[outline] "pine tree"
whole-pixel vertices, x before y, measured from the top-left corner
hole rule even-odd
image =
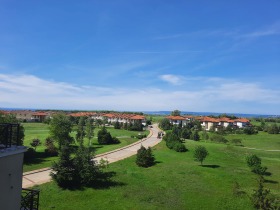
[[[155,161],[155,159],[152,153],[152,151],[150,147],[149,146],[147,150],[144,146],[140,146],[142,147],[137,151],[136,164],[141,167],[149,167],[153,165],[154,165]]]

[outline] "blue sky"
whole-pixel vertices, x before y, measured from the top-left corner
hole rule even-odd
[[[175,110],[232,113],[280,114],[280,0],[261,0],[209,1],[193,0],[187,1],[147,0],[77,1],[62,0],[58,1],[28,1],[0,0],[0,107],[51,109],[125,110],[134,111]]]

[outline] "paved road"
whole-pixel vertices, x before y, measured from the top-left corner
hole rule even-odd
[[[102,158],[109,161],[109,163],[112,163],[126,158],[136,154],[138,149],[143,145],[145,147],[152,147],[159,143],[162,139],[157,139],[157,135],[160,130],[159,129],[155,123],[151,129],[150,127],[150,133],[148,137],[144,139],[124,147],[119,149],[98,155],[96,155],[95,160],[98,161]],[[39,185],[51,181],[51,178],[49,174],[50,174],[51,170],[50,168],[44,168],[37,170],[23,173],[22,187],[27,188],[31,187],[35,185]]]

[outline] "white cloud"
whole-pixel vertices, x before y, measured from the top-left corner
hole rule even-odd
[[[174,85],[179,85],[183,83],[183,77],[170,74],[164,74],[166,75],[161,75],[158,77],[162,80]]]
[[[136,110],[140,111],[151,110],[173,110],[175,107],[181,110],[200,111],[227,112],[235,112],[252,113],[252,109],[256,113],[263,113],[280,114],[278,108],[280,104],[280,91],[262,88],[260,85],[253,83],[246,83],[218,78],[189,77],[185,80],[198,84],[200,88],[192,91],[182,86],[178,86],[176,91],[165,90],[161,88],[151,88],[147,87],[142,89],[123,88],[119,87],[79,86],[66,83],[45,80],[32,75],[10,75],[0,74],[0,101],[1,107],[37,108],[62,109],[83,109],[92,110],[96,109],[121,110]],[[180,76],[168,75],[162,75],[167,80],[177,84],[180,80]],[[254,104],[252,107],[247,104]],[[272,109],[267,109],[268,105]]]

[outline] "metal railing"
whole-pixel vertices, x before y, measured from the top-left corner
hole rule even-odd
[[[0,148],[7,148],[12,146],[13,145],[19,145],[19,124],[11,123],[0,123]]]
[[[21,206],[20,210],[38,210],[39,208],[39,190],[29,189],[22,188],[21,199]]]

